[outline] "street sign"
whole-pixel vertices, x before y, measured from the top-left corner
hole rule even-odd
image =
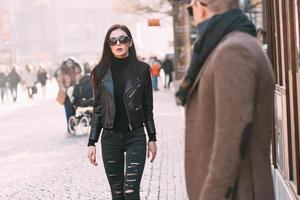
[[[160,19],[154,18],[150,19],[148,19],[148,26],[160,26]]]
[[[2,49],[4,50],[0,50],[0,65],[11,66],[12,66],[12,62],[13,60],[12,55],[12,51],[8,49]]]
[[[0,27],[1,35],[3,42],[9,42],[11,38],[10,23],[9,19],[10,21],[9,14],[6,12],[1,12],[0,15]]]
[[[3,24],[2,22],[2,28],[1,26],[2,30],[2,35],[4,43],[5,42],[9,42],[10,40],[10,34],[11,36],[10,31],[10,26],[8,22],[4,22]]]

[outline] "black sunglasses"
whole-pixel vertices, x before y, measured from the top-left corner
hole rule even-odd
[[[122,35],[118,37],[113,37],[108,40],[109,45],[113,46],[117,44],[118,40],[120,44],[125,44],[129,42],[130,40],[130,38],[128,36]]]
[[[194,7],[190,6],[188,7],[187,8],[187,9],[189,16],[193,17],[193,8]]]
[[[191,5],[187,7],[188,14],[192,17],[193,17],[193,7],[192,6],[194,5]],[[203,6],[207,7],[207,4],[204,3],[200,1],[200,4]]]

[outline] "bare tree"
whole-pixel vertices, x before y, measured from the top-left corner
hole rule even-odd
[[[174,48],[175,56],[174,61],[175,67],[176,79],[180,79],[184,75],[190,60],[190,53],[191,49],[190,40],[190,34],[189,30],[190,28],[189,21],[189,17],[185,8],[185,5],[178,3],[173,0],[155,0],[151,1],[147,0],[126,0],[126,2],[119,0],[115,0],[114,4],[114,8],[125,13],[131,13],[139,15],[139,16],[148,17],[148,14],[159,13],[164,15],[173,17],[174,44]]]
[[[190,61],[191,48],[190,39],[190,30],[189,17],[184,5],[182,4],[176,3],[172,1],[173,26],[174,34],[174,42],[175,62],[175,66],[176,78],[177,80],[182,78],[185,74],[187,68]]]

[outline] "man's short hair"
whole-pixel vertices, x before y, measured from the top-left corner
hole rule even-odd
[[[207,5],[209,9],[210,9],[216,12],[221,12],[232,9],[239,8],[239,0],[197,0]]]

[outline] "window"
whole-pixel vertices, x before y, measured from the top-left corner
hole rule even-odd
[[[300,0],[273,0],[265,3],[266,6],[265,11],[267,12],[268,36],[269,54],[273,64],[277,82],[275,96],[275,133],[273,139],[273,162],[275,167],[277,167],[282,176],[293,190],[296,195],[300,193],[300,171],[299,148],[300,101],[300,50],[299,19],[300,14],[299,11]]]

